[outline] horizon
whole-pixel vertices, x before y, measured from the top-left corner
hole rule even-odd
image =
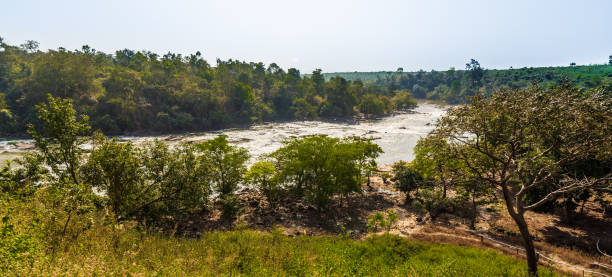
[[[5,4],[5,22],[20,22],[8,28],[0,28],[0,34],[8,44],[18,45],[27,40],[39,41],[41,50],[64,48],[74,50],[86,45],[108,54],[123,49],[138,51],[146,50],[161,54],[169,52],[185,55],[199,51],[208,62],[215,66],[217,59],[253,62],[276,63],[283,68],[296,68],[306,74],[320,67],[324,73],[393,71],[401,67],[407,72],[455,69],[462,70],[470,59],[476,59],[486,69],[501,69],[531,67],[569,66],[573,61],[578,65],[606,64],[612,52],[612,18],[605,13],[612,9],[612,2],[593,0],[576,3],[569,1],[522,1],[507,3],[476,1],[457,3],[450,1],[437,1],[430,3],[391,0],[377,3],[339,1],[332,3],[317,0],[301,6],[274,0],[257,3],[238,1],[181,1],[170,6],[158,1],[151,2],[133,1],[126,3],[111,1],[100,4],[65,0],[58,3],[49,3],[42,1],[22,1]]]

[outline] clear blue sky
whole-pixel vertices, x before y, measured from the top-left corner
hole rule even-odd
[[[461,69],[470,58],[476,58],[485,68],[499,68],[533,66],[604,63],[612,53],[612,0],[515,0],[447,1],[403,0],[351,1],[317,0],[299,1],[283,0],[205,1],[107,0],[103,1],[71,0],[2,0],[0,7],[0,35],[11,44],[19,44],[28,39],[39,41],[42,49],[55,49],[61,46],[72,50],[87,44],[108,54],[120,49],[148,50],[160,53],[172,52],[186,54],[200,50],[208,61],[214,64],[217,58],[226,59],[232,58],[247,61],[276,62],[284,68],[295,67],[306,73],[321,67],[325,72],[394,70],[402,66],[405,71],[423,69],[445,70],[452,66]]]

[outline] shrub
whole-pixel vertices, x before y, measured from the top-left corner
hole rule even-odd
[[[255,185],[260,189],[267,199],[272,206],[278,200],[281,195],[282,191],[275,168],[272,162],[266,161],[258,161],[251,166],[245,177],[248,182]]]
[[[424,208],[429,214],[431,218],[435,218],[440,214],[444,212],[451,212],[451,206],[449,202],[448,198],[443,197],[443,193],[440,189],[432,188],[428,188],[421,190],[418,194],[419,198],[422,199]]]
[[[309,136],[301,138],[293,138],[285,142],[282,147],[270,155],[278,165],[280,182],[286,184],[299,196],[304,196],[307,201],[321,209],[327,206],[332,196],[337,195],[346,195],[353,192],[361,192],[361,184],[364,178],[364,171],[375,164],[375,158],[383,151],[369,140],[363,140],[358,138],[348,139],[331,138],[323,136]]]
[[[372,232],[376,231],[380,228],[384,228],[388,233],[399,219],[399,217],[394,209],[390,209],[384,214],[380,212],[377,212],[369,217],[367,225],[368,225],[368,230]]]
[[[418,191],[418,189],[424,187],[425,181],[421,174],[412,168],[407,163],[403,161],[399,161],[393,165],[393,172],[394,176],[392,179],[396,188],[400,191],[406,193],[406,204],[410,198],[410,193],[413,191]]]
[[[226,135],[221,135],[216,138],[197,145],[200,150],[204,152],[202,158],[206,159],[211,170],[210,174],[212,184],[215,190],[222,196],[233,194],[236,190],[239,183],[241,183],[247,170],[245,163],[250,157],[247,150],[243,148],[229,145]]]

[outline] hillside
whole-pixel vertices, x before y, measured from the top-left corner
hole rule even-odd
[[[456,70],[452,68],[446,71],[433,71],[403,72],[399,71],[363,72],[348,72],[324,73],[325,78],[340,77],[350,80],[361,80],[365,83],[381,87],[408,90],[417,98],[424,98],[434,100],[441,100],[451,103],[459,103],[465,101],[465,97],[473,95],[478,92],[491,93],[498,89],[506,87],[515,89],[520,88],[525,88],[533,84],[538,84],[545,87],[556,84],[566,80],[586,89],[612,85],[612,64],[602,65],[588,65],[557,67],[531,67],[503,69],[485,69],[477,61],[473,60],[466,66],[467,70]]]

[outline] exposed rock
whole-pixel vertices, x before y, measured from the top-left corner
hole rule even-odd
[[[28,143],[20,142],[18,142],[14,144],[17,149],[20,150],[31,150],[35,148],[35,145]]]

